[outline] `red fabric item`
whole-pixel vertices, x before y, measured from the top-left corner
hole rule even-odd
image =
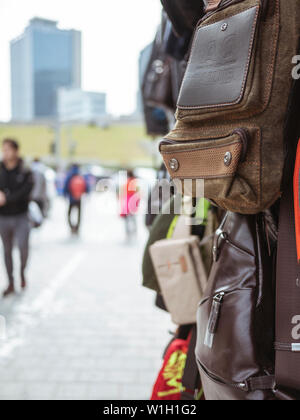
[[[151,400],[181,400],[181,393],[182,379],[185,367],[189,343],[190,339],[186,340],[176,339],[170,345],[165,356],[163,365],[153,389]]]
[[[73,176],[70,182],[69,189],[71,195],[73,199],[78,200],[80,200],[86,191],[87,188],[85,179],[81,176],[79,175]]]
[[[120,216],[123,217],[127,217],[125,216],[136,214],[138,211],[139,206],[140,202],[140,197],[137,190],[137,180],[134,178],[129,178],[126,185],[120,195]]]
[[[294,176],[294,201],[295,221],[296,237],[297,251],[298,263],[300,263],[300,189],[300,141],[299,141],[297,150],[296,161]]]

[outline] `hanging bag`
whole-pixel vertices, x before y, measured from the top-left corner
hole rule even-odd
[[[178,325],[183,325],[195,323],[196,319],[197,305],[203,294],[207,281],[207,274],[203,262],[200,248],[201,244],[199,238],[191,235],[191,229],[189,217],[184,215],[179,217],[173,235],[171,239],[165,239],[157,242],[150,247],[150,252],[157,279],[167,308],[171,315],[173,322]]]
[[[262,215],[252,216],[245,216],[232,213],[228,213],[215,236],[214,251],[214,262],[204,296],[199,306],[197,319],[198,331],[196,354],[197,361],[202,381],[205,396],[207,400],[274,400],[273,388],[275,384],[274,371],[274,293],[272,273],[273,258],[269,253],[269,249],[264,232]]]
[[[213,0],[205,2],[207,7],[205,16],[201,19],[195,31],[190,57],[177,104],[177,125],[160,145],[160,150],[167,168],[179,189],[194,196],[200,195],[196,180],[203,182],[204,192],[201,187],[201,196],[214,201],[220,208],[243,214],[256,214],[269,208],[281,196],[283,171],[285,158],[284,139],[284,130],[290,95],[293,87],[294,59],[298,52],[300,29],[300,0]],[[183,185],[185,179],[192,180],[191,184]]]

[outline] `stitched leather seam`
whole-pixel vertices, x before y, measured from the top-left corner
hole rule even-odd
[[[236,126],[234,125],[227,126],[221,125],[216,126],[203,128],[196,127],[198,128],[192,128],[192,127],[186,130],[185,128],[176,128],[171,131],[169,135],[165,137],[167,139],[177,141],[181,141],[179,140],[186,141],[190,141],[191,139],[187,140],[187,139],[182,137],[180,138],[171,137],[171,134],[177,132],[181,133],[183,132],[187,134],[187,136],[190,132],[193,136],[194,131],[199,131],[210,130],[208,131],[214,130],[217,134],[211,135],[213,134],[205,134],[205,138],[203,135],[203,139],[213,139],[220,135],[220,137],[226,137],[226,131],[229,130],[233,131]],[[250,129],[260,130],[256,125],[245,123],[245,127],[249,128]],[[201,140],[201,136],[199,134],[199,140]],[[241,126],[243,126],[242,123]]]
[[[181,153],[189,153],[197,151],[208,150],[213,150],[221,148],[224,148],[232,146],[236,144],[241,144],[241,141],[235,141],[233,142],[221,145],[212,146],[202,147],[191,149],[182,150],[166,151],[162,151],[162,155],[168,154],[172,154],[175,155]]]
[[[189,176],[185,177],[181,176],[173,176],[172,179],[180,179],[185,180],[183,179],[192,180],[211,179],[228,178],[233,178],[235,177],[235,173],[231,173],[233,174],[223,175],[201,175],[193,177],[194,176]]]
[[[275,15],[278,19],[274,19],[273,25],[274,39],[272,54],[272,59],[269,72],[268,70],[267,73],[267,83],[266,81],[267,87],[264,97],[264,101],[262,109],[259,113],[265,111],[268,105],[269,100],[270,100],[273,82],[274,76],[274,72],[275,64],[277,56],[276,52],[277,52],[278,41],[279,39],[280,13],[280,9],[279,0],[275,0],[276,2]],[[250,112],[249,117],[252,115]]]

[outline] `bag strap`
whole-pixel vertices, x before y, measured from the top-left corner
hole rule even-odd
[[[192,235],[192,221],[196,220],[196,224],[206,226],[207,222],[208,213],[210,208],[210,204],[206,199],[201,199],[196,203],[195,207],[190,197],[183,197],[183,209],[184,213],[180,215],[176,215],[173,220],[170,226],[169,230],[167,234],[167,239],[185,239]],[[208,238],[202,245],[206,244],[211,238]],[[195,213],[193,217],[192,213],[195,208]]]
[[[251,391],[256,391],[261,390],[259,391],[266,390],[273,390],[275,386],[275,376],[271,376],[254,377],[249,379],[247,383],[250,392]]]
[[[279,395],[282,387],[295,389],[300,387],[300,341],[293,337],[293,318],[300,315],[299,306],[300,298],[299,294],[300,264],[298,263],[295,232],[295,215],[293,201],[293,187],[291,182],[289,186],[285,191],[282,197],[280,213],[277,261],[276,308],[276,341],[275,345],[276,355],[276,365],[275,372],[277,389],[274,393]]]
[[[197,329],[195,324],[192,329],[191,333],[191,337],[188,350],[186,364],[182,380],[182,384],[183,390],[181,393],[181,400],[196,400],[196,395],[199,390],[200,376],[196,361],[195,352],[197,337]]]
[[[191,236],[191,228],[190,217],[185,215],[181,215],[180,217],[179,215],[176,221],[176,224],[173,231],[172,239],[185,239]]]
[[[208,12],[209,12],[213,11],[217,9],[221,2],[221,0],[204,0],[205,7],[205,11]]]
[[[300,80],[294,80],[293,87],[289,102],[284,134],[285,138],[286,150],[285,165],[283,173],[282,189],[284,192],[281,200],[277,257],[276,290],[276,341],[275,345],[276,355],[276,365],[275,369],[276,383],[275,395],[280,399],[289,399],[288,394],[280,388],[287,385],[287,381],[293,381],[300,383],[300,353],[294,352],[296,343],[292,343],[292,319],[297,313],[293,313],[293,306],[299,307],[300,266],[297,260],[297,248],[295,228],[295,216],[300,217],[297,213],[297,202],[293,203],[293,173],[294,175],[294,183],[299,176],[295,167],[297,159],[297,149],[300,133],[300,121],[298,117],[300,102]],[[298,202],[299,192],[294,195]],[[298,51],[300,51],[300,38],[299,43]]]

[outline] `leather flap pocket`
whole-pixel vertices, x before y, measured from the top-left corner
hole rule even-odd
[[[178,109],[195,109],[219,107],[224,107],[238,104],[242,101],[245,89],[255,42],[254,43],[260,7],[257,2],[254,2],[255,6],[235,15],[211,24],[202,24],[196,32],[191,53],[190,59],[179,97],[178,104]]]
[[[238,133],[234,133],[227,137],[215,140],[200,140],[196,141],[176,142],[166,140],[161,143],[160,150],[167,168],[173,179],[179,178],[182,179],[204,179],[226,177],[231,177],[235,175],[239,163],[244,153],[244,148],[243,137]]]

